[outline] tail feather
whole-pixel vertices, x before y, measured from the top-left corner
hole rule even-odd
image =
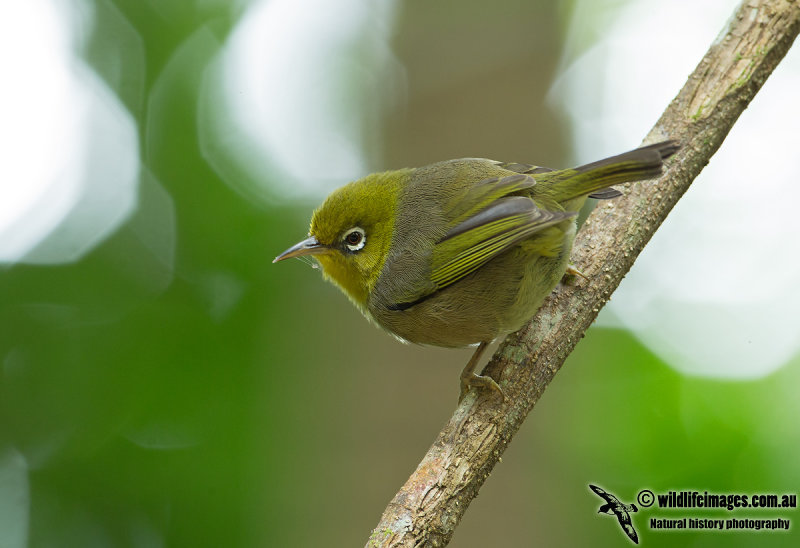
[[[675,141],[666,141],[638,148],[634,150],[575,168],[540,174],[535,177],[538,183],[549,186],[554,198],[560,202],[596,193],[612,185],[657,177],[661,175],[663,161],[679,150],[679,144]]]

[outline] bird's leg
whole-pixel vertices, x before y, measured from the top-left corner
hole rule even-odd
[[[476,386],[487,388],[494,391],[500,396],[501,400],[505,399],[504,393],[500,387],[491,377],[478,375],[474,371],[483,353],[488,345],[485,341],[479,344],[474,353],[460,375],[460,384],[461,388],[460,392],[459,403],[461,402],[471,387]]]
[[[581,272],[575,265],[570,263],[567,267],[565,272],[565,276],[578,276],[583,278],[588,281],[590,279],[586,275]]]

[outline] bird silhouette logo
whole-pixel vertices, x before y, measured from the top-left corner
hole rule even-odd
[[[598,513],[615,514],[623,530],[626,534],[634,543],[638,544],[638,536],[633,526],[630,513],[639,511],[635,504],[625,505],[613,495],[595,485],[589,484],[591,490],[607,502],[599,508]]]

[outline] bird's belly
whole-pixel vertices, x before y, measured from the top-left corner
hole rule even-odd
[[[495,315],[464,303],[456,303],[445,295],[437,295],[404,311],[390,311],[375,318],[380,325],[394,335],[406,341],[418,344],[452,347],[462,347],[485,341],[491,341],[502,333],[501,324]]]

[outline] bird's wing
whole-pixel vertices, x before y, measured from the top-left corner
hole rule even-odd
[[[497,165],[504,169],[522,174],[535,175],[555,171],[554,169],[535,165],[520,163],[504,163],[498,162]],[[601,199],[612,199],[623,195],[620,191],[611,187],[609,187],[604,189],[596,191],[588,195],[590,198]]]
[[[488,205],[481,208],[470,207],[462,209],[465,213],[457,214],[458,222],[450,224],[448,232],[434,247],[432,255],[432,266],[431,279],[439,289],[449,286],[476,270],[489,261],[524,239],[544,229],[576,215],[576,212],[554,211],[539,208],[532,199],[525,196],[504,196],[490,200]],[[531,178],[523,176],[510,176],[491,184],[494,191],[499,192],[498,185],[502,185],[504,180],[513,179],[504,190],[506,194],[515,190],[508,190]],[[491,196],[494,192],[487,191],[484,198]]]
[[[555,170],[551,168],[529,164],[512,162],[498,162],[495,164],[504,169],[518,173],[525,174],[536,174],[550,172]]]
[[[628,512],[619,509],[615,509],[615,513],[617,516],[618,520],[624,531],[627,535],[634,543],[638,544],[638,536],[632,524],[631,518]]]
[[[535,185],[535,179],[523,174],[517,174],[508,176],[487,178],[471,185],[462,192],[455,194],[452,200],[445,207],[445,213],[448,220],[447,228],[451,228],[465,221],[491,204],[498,199],[529,188]]]
[[[590,489],[605,500],[610,503],[615,504],[619,504],[620,502],[615,496],[596,486],[591,484],[589,484]]]

